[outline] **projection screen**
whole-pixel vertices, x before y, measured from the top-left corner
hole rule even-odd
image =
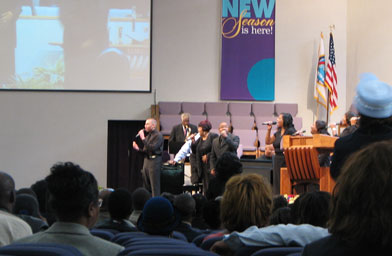
[[[151,68],[151,0],[0,0],[0,90],[7,90],[106,91],[129,91],[150,92]]]

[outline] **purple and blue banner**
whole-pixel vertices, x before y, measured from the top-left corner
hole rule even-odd
[[[222,35],[221,79],[221,100],[248,100],[273,101],[275,92],[275,4],[276,0],[222,0],[222,21],[221,25]]]

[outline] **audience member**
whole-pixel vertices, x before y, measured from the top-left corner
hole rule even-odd
[[[132,194],[132,202],[133,210],[129,218],[130,221],[135,225],[137,225],[137,222],[140,215],[141,214],[145,204],[151,197],[151,193],[146,189],[142,187],[140,187],[135,190]]]
[[[223,195],[225,188],[226,182],[234,175],[242,173],[242,164],[236,154],[232,152],[224,152],[218,159],[216,163],[215,169],[215,173],[214,177],[210,180],[211,185],[206,192],[206,196],[208,200],[212,200],[219,196]]]
[[[99,200],[101,201],[101,205],[99,213],[99,215],[97,223],[98,225],[103,222],[110,218],[110,215],[108,209],[108,199],[110,195],[114,190],[110,188],[105,188],[107,189],[101,189],[103,190],[99,191]]]
[[[272,161],[272,158],[275,154],[275,150],[273,145],[271,144],[267,144],[266,146],[265,144],[264,154],[259,157],[258,160],[268,161]]]
[[[16,191],[16,195],[23,194],[27,194],[33,196],[37,201],[37,205],[38,203],[37,194],[35,193],[33,189],[29,188],[21,188]]]
[[[159,196],[160,197],[154,197],[148,200],[145,205],[142,213],[139,218],[137,225],[138,229],[143,232],[147,233],[151,235],[156,235],[172,237],[172,234],[175,228],[181,221],[181,217],[179,213],[175,211],[172,205],[169,200],[163,197]]]
[[[336,180],[345,161],[351,154],[357,151],[361,148],[369,144],[374,142],[392,139],[392,86],[380,81],[373,74],[364,74],[361,79],[357,87],[357,94],[354,100],[355,106],[359,113],[360,118],[359,127],[356,131],[349,135],[339,138],[335,143],[334,153],[332,157],[332,161],[330,170],[332,178]]]
[[[161,195],[161,197],[163,197],[167,199],[172,205],[174,205],[174,201],[176,196],[173,194],[169,192],[163,192]]]
[[[119,188],[114,191],[109,195],[108,202],[108,210],[111,218],[105,220],[97,225],[96,228],[101,229],[112,229],[116,230],[120,232],[130,232],[137,231],[136,227],[128,219],[132,211],[132,197],[130,193],[127,189]]]
[[[265,144],[272,144],[274,147],[275,155],[273,158],[273,194],[280,194],[280,183],[279,185],[280,177],[280,168],[285,165],[285,162],[283,152],[283,146],[281,142],[283,135],[292,135],[297,131],[294,127],[292,115],[288,113],[281,113],[277,119],[277,130],[272,136],[271,133],[272,127],[272,123],[268,125],[268,127],[265,139]]]
[[[202,231],[193,227],[192,226],[192,220],[196,210],[196,203],[192,196],[189,194],[180,194],[175,198],[174,202],[174,206],[178,211],[181,215],[181,221],[177,227],[176,226],[175,230],[184,234],[188,241],[188,242],[192,242],[194,238],[203,233],[202,232]]]
[[[211,153],[210,164],[210,169],[214,172],[215,167],[217,160],[224,152],[231,152],[236,154],[237,152],[238,147],[240,143],[240,139],[238,136],[234,135],[227,130],[229,130],[228,125],[226,122],[221,122],[218,130],[220,135],[216,138],[213,140]]]
[[[294,224],[309,224],[314,226],[325,227],[329,218],[329,206],[331,198],[330,193],[323,191],[315,191],[302,194],[295,201],[291,208],[292,222]]]
[[[49,198],[48,203],[58,220],[47,230],[19,240],[15,243],[57,243],[69,245],[75,247],[84,255],[98,256],[101,255],[116,255],[124,248],[120,246],[94,236],[90,234],[89,230],[95,223],[98,217],[99,210],[97,181],[92,174],[84,170],[80,167],[70,162],[55,164],[51,169],[51,174],[45,178],[48,188]]]
[[[195,215],[192,220],[192,226],[201,230],[205,230],[209,229],[209,227],[206,222],[203,216],[204,214],[204,209],[207,202],[207,198],[203,195],[199,193],[195,194],[191,196],[194,198],[196,204],[195,209]]]
[[[15,202],[13,209],[13,213],[25,221],[29,224],[31,228],[33,233],[36,233],[40,231],[48,229],[48,225],[39,212],[38,202],[36,198],[30,194],[17,194]]]
[[[49,226],[51,226],[56,220],[54,215],[47,206],[47,196],[48,198],[47,191],[47,184],[45,180],[40,180],[31,185],[31,189],[34,191],[37,196],[37,198],[39,205],[39,210],[41,214],[46,220]]]
[[[281,207],[277,209],[271,214],[270,221],[270,225],[287,224],[291,223],[291,208],[289,207]]]
[[[353,133],[358,127],[356,124],[356,114],[351,111],[349,111],[345,113],[342,119],[338,125],[341,127],[339,128],[346,128],[340,133],[339,137],[343,137]],[[332,134],[333,136],[337,136],[338,134],[336,128],[336,124],[330,124],[330,126],[332,130]]]
[[[221,197],[218,197],[214,199],[216,200],[207,201],[204,208],[203,215],[205,221],[211,230],[217,230],[221,228],[220,213],[220,207]]]
[[[180,149],[184,144],[190,135],[193,134],[197,133],[197,128],[194,124],[190,124],[190,114],[188,113],[182,113],[181,116],[181,124],[176,125],[172,128],[168,143],[169,149],[169,153],[172,154],[177,154]]]
[[[280,195],[274,195],[273,198],[273,207],[272,212],[276,211],[278,209],[284,207],[288,207],[288,203],[287,199],[284,196],[279,194]]]
[[[0,231],[0,246],[8,245],[15,240],[32,234],[32,231],[29,225],[24,221],[11,213],[15,199],[15,185],[14,181],[11,176],[6,173],[0,171]]]
[[[203,188],[205,192],[208,188],[211,177],[210,170],[210,165],[212,145],[213,140],[219,136],[214,133],[210,133],[212,126],[208,120],[203,120],[198,125],[198,133],[200,134],[200,138],[197,141],[192,135],[192,150],[195,154],[196,163],[198,172],[198,177],[203,181]]]
[[[331,235],[325,238],[305,246],[303,253],[304,256],[313,255],[321,256],[328,255],[390,255],[392,247],[391,243],[392,239],[392,201],[391,197],[392,193],[392,140],[388,141],[374,143],[351,155],[343,166],[342,171],[337,180],[334,192],[332,198],[330,219],[328,225]]]

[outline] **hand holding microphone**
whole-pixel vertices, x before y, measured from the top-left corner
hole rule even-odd
[[[272,125],[276,125],[278,123],[275,121],[265,121],[267,122],[263,122],[262,125],[267,125],[268,126],[268,130],[269,132],[272,128]]]
[[[145,138],[145,133],[144,135],[145,130],[143,129],[141,129],[138,133],[136,137],[136,138],[139,137],[142,139],[140,140],[144,140]]]
[[[304,135],[302,134],[306,132],[306,130],[305,130],[299,130],[297,131],[291,135],[294,136],[299,136],[297,135],[302,136]]]

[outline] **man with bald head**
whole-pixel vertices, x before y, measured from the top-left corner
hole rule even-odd
[[[21,219],[11,213],[15,200],[15,185],[14,181],[11,176],[6,173],[0,171],[0,231],[0,247],[9,244],[15,240],[32,234],[32,231],[29,225]]]
[[[145,123],[145,129],[141,129],[138,134],[143,142],[144,146],[142,150],[144,154],[144,160],[142,172],[144,186],[151,192],[153,197],[160,195],[160,173],[161,169],[162,157],[163,146],[164,140],[162,134],[156,130],[157,122],[154,118],[148,118]],[[145,136],[144,132],[147,132],[149,135]]]
[[[212,145],[212,149],[210,157],[210,170],[214,170],[217,160],[224,152],[232,152],[236,154],[240,141],[239,137],[232,134],[228,132],[229,128],[227,122],[222,122],[219,126],[219,132],[220,136],[214,139]]]

